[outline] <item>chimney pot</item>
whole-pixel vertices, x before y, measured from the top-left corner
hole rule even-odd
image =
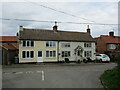
[[[53,27],[53,31],[56,32],[57,32],[57,26],[58,28],[57,23],[55,20],[55,25]]]
[[[87,27],[87,33],[91,34],[89,33],[91,33],[90,30],[89,25],[87,25],[88,29]]]
[[[20,31],[23,31],[23,26],[19,26]]]
[[[109,36],[114,36],[114,32],[112,30],[110,33],[109,31]]]

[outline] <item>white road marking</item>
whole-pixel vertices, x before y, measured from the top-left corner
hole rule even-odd
[[[43,82],[45,78],[44,77],[44,71],[42,69],[42,80]]]
[[[25,73],[34,73],[32,71],[28,71]]]
[[[44,71],[43,70],[41,71],[36,71],[37,73],[41,73],[42,77],[42,81],[46,80],[45,79]],[[28,71],[26,72],[16,72],[13,74],[25,74],[23,73],[29,74],[27,73],[31,74],[29,73],[35,73],[32,71]],[[12,73],[4,72],[2,73],[5,74],[10,74]]]
[[[22,74],[24,72],[17,72],[14,74]]]
[[[8,72],[7,72],[3,72],[3,74],[12,74]]]
[[[37,73],[41,73],[43,71],[36,71]]]

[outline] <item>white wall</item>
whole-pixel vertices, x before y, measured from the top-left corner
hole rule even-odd
[[[91,59],[94,60],[95,58],[95,52],[96,54],[95,49],[95,43],[93,42],[91,42],[92,46],[91,44],[92,47],[84,47],[84,42],[66,42],[60,41],[59,44],[59,53],[60,53],[59,58],[59,62],[60,60],[64,60],[64,59],[61,54],[63,54],[60,52],[64,51],[71,51],[71,55],[72,56],[68,57],[70,61],[75,61],[76,59],[76,55],[73,53],[75,53],[74,50],[77,46],[81,46],[83,48],[83,52],[82,55],[84,59],[84,51],[92,51],[92,55]],[[62,47],[62,43],[70,43],[70,47]]]

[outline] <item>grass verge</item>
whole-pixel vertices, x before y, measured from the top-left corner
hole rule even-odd
[[[114,88],[120,88],[120,77],[118,73],[119,72],[118,67],[116,67],[110,70],[107,70],[102,74],[100,78],[102,82],[103,85],[109,89]]]

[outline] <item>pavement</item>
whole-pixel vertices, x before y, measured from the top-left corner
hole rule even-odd
[[[50,66],[79,66],[84,65],[93,64],[97,65],[102,64],[102,63],[95,63],[91,62],[87,63],[80,63],[73,62],[69,63],[43,63],[29,64],[24,63],[26,64],[15,64],[7,65],[3,65],[2,68],[18,68],[25,67],[25,68],[29,67],[27,68],[32,67],[37,67],[42,66],[40,67],[45,66],[45,67]],[[104,64],[105,63],[103,63],[103,64]]]
[[[8,66],[3,66],[3,71],[2,69],[3,74],[2,79],[2,87],[5,88],[103,88],[103,87],[99,79],[100,75],[104,72],[104,70],[110,69],[116,66],[116,64],[114,63],[93,63],[79,64],[71,63],[69,64],[38,64],[40,65],[32,64],[20,64]]]

